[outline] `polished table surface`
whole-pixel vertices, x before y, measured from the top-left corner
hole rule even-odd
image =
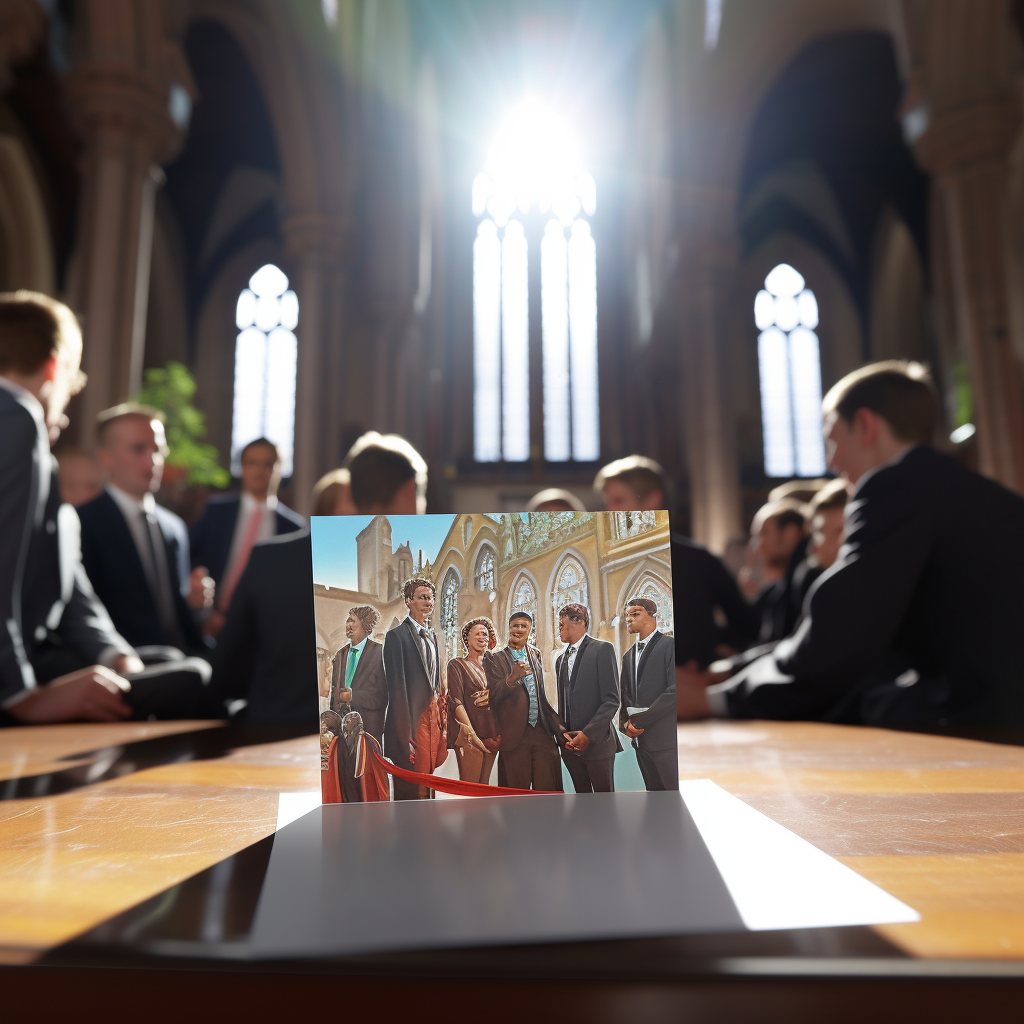
[[[169,722],[35,727],[2,730],[0,739],[0,962],[13,965],[44,961],[48,952],[274,833],[280,794],[314,790],[319,784],[317,737],[224,728],[220,723]],[[800,723],[710,722],[679,726],[680,778],[709,778],[919,911],[921,922],[877,927],[872,931],[901,961],[957,961],[1006,976],[1024,968],[1024,747],[905,732]]]

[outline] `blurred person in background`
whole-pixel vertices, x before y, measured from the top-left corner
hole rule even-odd
[[[103,480],[101,471],[94,456],[78,448],[70,447],[63,447],[56,455],[59,468],[58,476],[61,500],[77,508],[99,496],[103,489]]]
[[[707,549],[681,534],[671,533],[673,608],[676,665],[692,663],[703,669],[716,658],[716,649],[723,643],[740,650],[756,640],[759,624],[756,613],[740,592],[736,582],[718,558]],[[670,498],[670,484],[664,469],[652,459],[636,455],[609,463],[598,473],[593,485],[609,511],[643,511],[667,509]],[[716,610],[725,625],[716,624]]]
[[[348,468],[339,468],[324,475],[313,489],[311,503],[311,516],[319,516],[356,514],[357,510],[352,500],[350,474]]]
[[[317,725],[317,666],[310,530],[306,528],[256,543],[237,586],[213,658],[213,684],[220,699],[234,701],[238,720],[253,723],[285,722]],[[403,438],[372,433],[359,439],[347,457],[348,467],[325,474],[316,484],[310,498],[315,514],[346,514],[336,510],[348,508],[342,487],[346,471],[352,495],[372,504],[354,507],[357,513],[414,514],[426,490],[426,465],[419,453]]]
[[[844,514],[849,495],[849,485],[845,479],[839,478],[831,481],[814,496],[807,506],[807,518],[811,532],[811,556],[823,570],[831,567],[837,559],[844,537]]]
[[[169,661],[181,656],[180,652],[203,656],[210,652],[194,615],[212,604],[213,587],[203,566],[191,571],[188,532],[183,520],[155,502],[154,493],[159,489],[167,450],[161,412],[151,407],[128,403],[104,411],[98,416],[97,459],[107,483],[102,494],[78,510],[82,525],[82,557],[87,573],[119,631],[136,647],[148,647],[157,658],[155,648],[164,648]]]
[[[132,702],[148,692],[149,710],[165,712],[161,717],[211,710],[204,689],[209,669],[200,662],[163,674],[163,700],[159,707],[151,701],[155,686],[161,685],[162,669],[146,670],[136,650],[118,633],[92,587],[81,560],[79,519],[71,505],[61,502],[55,463],[49,448],[67,422],[64,412],[69,400],[85,383],[79,369],[82,345],[78,324],[68,307],[37,293],[19,292],[0,296],[0,622],[0,722],[118,721],[133,716]],[[140,693],[135,693],[125,674],[131,674]]]
[[[349,470],[352,500],[359,514],[409,515],[426,513],[427,466],[422,457],[408,441],[398,435],[384,435],[371,431],[359,438],[346,456],[345,467]]]
[[[563,511],[586,512],[585,506],[575,495],[568,491],[560,488],[548,488],[537,493],[527,502],[526,512],[545,511],[551,511],[556,512]]]
[[[939,399],[929,374],[921,364],[894,360],[867,366],[838,381],[822,402],[828,464],[853,487],[845,518],[845,539],[837,562],[811,587],[799,628],[771,650],[722,681],[715,675],[676,669],[680,717],[724,716],[750,718],[937,723],[996,726],[1024,726],[1024,665],[1020,659],[1019,627],[1024,618],[1024,595],[1006,566],[1024,564],[1024,499],[932,448],[939,417]],[[865,684],[900,669],[901,692],[872,710],[862,704]]]
[[[303,518],[276,500],[280,479],[280,457],[277,447],[265,437],[248,443],[241,451],[241,493],[212,496],[200,518],[190,530],[191,559],[194,566],[205,566],[216,587],[215,603],[203,627],[208,636],[216,637],[222,629],[231,599],[255,543],[275,536],[300,530],[305,524]]]
[[[805,591],[799,592],[807,573],[801,573],[801,580],[794,584],[796,572],[806,558],[809,539],[803,505],[791,497],[765,504],[755,516],[751,526],[752,544],[761,562],[765,583],[754,604],[760,619],[758,643],[768,643],[789,635],[796,622]]]

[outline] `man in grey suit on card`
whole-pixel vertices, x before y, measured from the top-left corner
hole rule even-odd
[[[562,749],[562,757],[577,792],[614,792],[614,757],[622,748],[611,721],[621,705],[618,670],[613,644],[588,636],[589,612],[582,604],[568,604],[559,611],[559,631],[562,642],[568,645],[556,662],[558,693],[558,715],[566,724],[565,745]]]
[[[621,702],[619,712],[619,728],[632,742],[647,791],[678,789],[678,758],[677,751],[674,640],[657,629],[657,604],[648,598],[636,597],[627,602],[625,613],[628,633],[636,637],[636,642],[623,654],[621,670]]]
[[[330,708],[344,715],[345,709],[360,714],[364,730],[382,744],[385,714],[388,702],[388,693],[382,654],[382,645],[369,637],[380,619],[378,611],[369,605],[350,608],[346,623],[346,632],[349,642],[337,652],[334,662],[330,700]]]

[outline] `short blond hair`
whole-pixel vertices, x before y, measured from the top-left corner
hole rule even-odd
[[[312,516],[323,516],[332,515],[337,502],[338,492],[343,488],[350,487],[350,474],[347,468],[338,468],[327,473],[318,480],[313,489],[311,497]]]
[[[616,480],[623,482],[627,486],[642,500],[656,490],[661,490],[665,503],[669,502],[669,479],[663,467],[653,459],[640,455],[632,455],[614,461],[603,467],[596,476],[593,485],[594,491],[600,493],[609,481]]]
[[[152,406],[134,402],[126,402],[100,412],[97,416],[97,430],[96,441],[97,447],[105,448],[109,439],[109,433],[115,423],[132,417],[143,418],[149,422],[156,421],[165,424],[165,416],[163,412]]]

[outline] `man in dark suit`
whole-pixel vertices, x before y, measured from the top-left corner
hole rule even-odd
[[[757,641],[760,645],[784,639],[796,625],[807,590],[820,573],[805,565],[809,543],[808,526],[801,503],[790,497],[765,504],[755,515],[751,528],[751,534],[770,582],[766,583],[755,603],[761,621]]]
[[[693,668],[705,668],[716,658],[716,646],[722,643],[735,648],[744,648],[757,639],[759,616],[741,594],[735,581],[718,558],[707,549],[681,534],[672,534],[671,541],[676,664],[694,663]],[[608,510],[615,512],[653,511],[670,508],[671,492],[669,477],[658,463],[643,456],[633,455],[605,465],[594,480],[594,490],[601,495]],[[724,632],[716,623],[716,612],[721,613],[727,624]]]
[[[558,715],[566,727],[562,757],[577,793],[614,791],[614,757],[622,748],[611,722],[620,705],[618,669],[613,644],[588,636],[589,613],[584,605],[572,603],[559,610],[559,631],[562,642],[568,645],[556,661],[558,689]]]
[[[239,582],[213,657],[213,685],[222,696],[248,702],[236,712],[238,719],[249,722],[298,721],[316,727],[318,682],[310,532],[308,528],[257,543]],[[373,456],[377,449],[371,442],[363,446],[364,456],[351,471],[351,484],[387,503],[382,510],[384,514],[407,514],[416,512],[417,488],[425,483],[426,465],[413,448],[403,441],[400,450],[410,453],[403,468],[389,460],[382,470]],[[319,481],[313,491],[314,498],[324,492],[338,477],[334,470]],[[337,515],[344,506],[336,502],[332,511]],[[371,511],[364,505],[357,510],[365,515]],[[388,441],[373,434],[371,440]],[[406,481],[413,481],[411,495]]]
[[[621,698],[619,713],[619,729],[631,740],[647,791],[678,789],[678,777],[674,645],[671,638],[657,630],[657,604],[652,600],[638,596],[626,603],[625,614],[628,633],[637,637],[636,641],[623,655],[620,678]]]
[[[918,364],[893,361],[862,368],[836,384],[822,403],[829,464],[856,487],[846,509],[846,538],[837,563],[811,587],[801,623],[792,635],[727,680],[705,690],[709,677],[682,672],[677,680],[680,716],[693,717],[709,713],[745,717],[861,721],[864,679],[876,679],[880,664],[907,664],[920,680],[884,706],[903,720],[1001,726],[1024,724],[1024,664],[1020,656],[1020,625],[1024,618],[1024,595],[1012,567],[1024,564],[1024,500],[929,447],[938,420],[938,399],[926,371]]]
[[[28,292],[0,294],[0,720],[35,723],[81,720],[114,721],[130,717],[131,709],[122,697],[131,687],[118,673],[142,668],[132,648],[115,630],[81,566],[78,549],[78,521],[71,506],[61,505],[49,443],[59,435],[68,401],[85,383],[80,371],[81,333],[71,311],[46,296]],[[39,685],[36,668],[42,647],[59,643],[71,660],[70,670],[55,687]]]
[[[407,617],[386,633],[383,648],[383,660],[388,692],[388,702],[384,730],[384,753],[397,766],[428,775],[444,761],[447,751],[446,726],[446,699],[442,689],[440,654],[435,633],[427,624],[434,605],[436,591],[433,583],[424,577],[414,577],[404,584],[403,592],[408,612]],[[397,800],[432,798],[434,790],[395,777],[393,797]]]
[[[280,723],[309,724],[314,730],[318,719],[316,639],[313,609],[312,553],[309,529],[276,537],[255,545],[232,600],[232,604],[212,658],[213,672],[212,683],[220,699],[247,701],[235,717],[242,722],[259,724]]]
[[[343,715],[347,712],[356,712],[362,717],[364,730],[381,744],[388,698],[387,682],[384,671],[382,645],[370,637],[380,618],[379,612],[370,606],[357,606],[349,609],[345,629],[349,642],[336,653],[333,668],[330,701],[330,708]]]
[[[508,645],[503,650],[484,653],[483,660],[487,681],[488,705],[493,711],[501,739],[498,758],[498,785],[507,787],[563,792],[559,747],[564,741],[565,726],[548,702],[544,687],[543,664],[541,652],[527,643],[533,624],[532,616],[524,611],[516,611],[510,617],[508,627]]]
[[[188,533],[183,520],[155,503],[153,493],[159,488],[166,450],[162,417],[158,410],[128,403],[100,413],[97,437],[97,458],[108,480],[103,494],[78,510],[82,525],[82,556],[87,573],[120,633],[135,647],[166,647],[196,655],[209,653],[192,613],[203,606],[202,588],[196,590],[190,570]]]
[[[223,627],[224,617],[254,544],[270,537],[300,530],[305,524],[301,516],[278,502],[277,491],[280,480],[280,457],[277,447],[265,437],[248,443],[241,451],[241,490],[239,494],[219,495],[210,499],[202,515],[190,530],[191,561],[193,566],[205,566],[216,587],[215,605],[204,625],[206,634],[216,637]]]

